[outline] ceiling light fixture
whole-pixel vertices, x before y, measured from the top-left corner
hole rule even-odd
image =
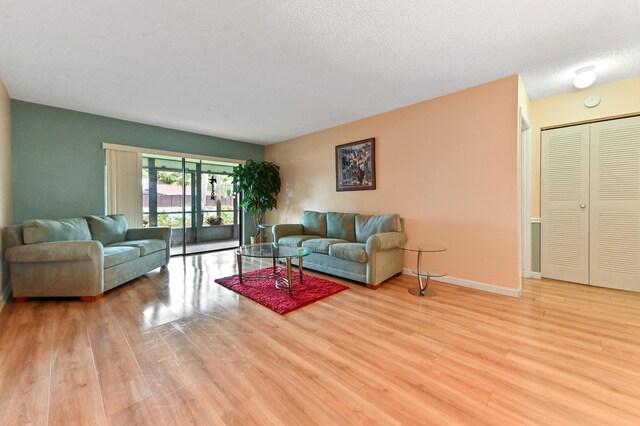
[[[574,82],[574,86],[579,89],[583,89],[588,87],[592,85],[595,81],[596,77],[595,72],[595,66],[589,66],[577,70],[575,74]]]

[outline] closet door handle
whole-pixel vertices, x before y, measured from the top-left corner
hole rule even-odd
[[[586,204],[582,203],[581,205],[580,203],[580,208],[583,209],[587,208],[586,207]]]

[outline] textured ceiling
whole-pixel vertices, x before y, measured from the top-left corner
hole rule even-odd
[[[587,65],[595,65],[599,84],[640,75],[640,0],[357,0],[335,1],[159,0],[0,0],[0,75],[12,98],[161,126],[258,143],[272,143],[376,114],[518,73],[533,99],[573,90],[573,71]]]

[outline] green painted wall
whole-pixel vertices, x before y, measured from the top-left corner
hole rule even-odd
[[[13,223],[19,224],[28,219],[50,219],[80,216],[90,214],[105,214],[105,157],[102,142],[236,159],[264,160],[264,146],[137,123],[15,100],[11,100],[13,188]]]
[[[540,235],[541,223],[531,223],[532,249],[532,264],[531,268],[533,272],[541,272],[540,259]]]
[[[11,163],[11,139],[10,98],[2,80],[0,78],[0,239],[2,236],[3,228],[12,224]],[[3,249],[1,239],[0,242],[0,311],[2,311],[5,302],[9,295],[9,277],[8,273],[9,269],[3,255]]]

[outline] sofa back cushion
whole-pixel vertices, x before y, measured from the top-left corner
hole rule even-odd
[[[332,238],[346,240],[351,242],[355,242],[355,221],[356,213],[345,213],[327,212],[327,237]]]
[[[305,210],[302,214],[301,221],[304,231],[303,231],[305,235],[315,235],[325,238],[327,235],[327,224],[326,213]]]
[[[125,216],[121,214],[115,214],[117,215],[99,216],[85,216],[88,223],[92,238],[94,240],[100,241],[104,245],[125,241],[126,233],[128,226]]]
[[[47,220],[28,220],[23,223],[23,239],[25,244],[33,244],[46,242],[69,241],[88,241],[92,239],[86,220],[82,218],[71,218],[69,219]]]
[[[396,214],[389,214],[387,215],[372,216],[360,215],[356,215],[355,222],[356,242],[361,243],[365,243],[370,236],[377,233],[390,232],[397,232],[401,231],[400,217]]]

